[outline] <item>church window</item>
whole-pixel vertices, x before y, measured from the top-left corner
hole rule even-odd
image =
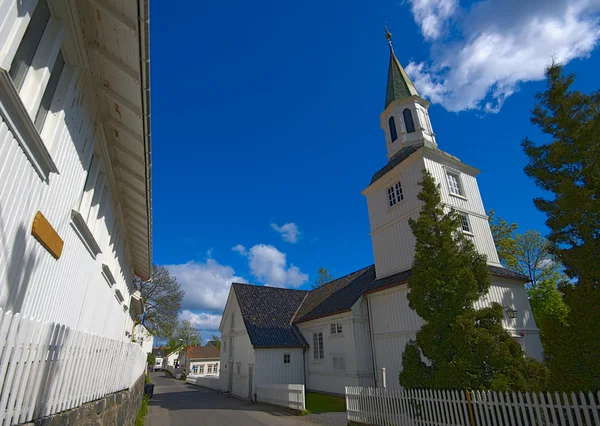
[[[336,323],[330,324],[330,330],[331,334],[342,334],[343,326],[342,328],[342,323],[338,322]]]
[[[403,193],[402,189],[401,184],[402,183],[398,182],[397,183],[387,189],[389,207],[392,207],[399,202],[403,200]]]
[[[450,193],[456,195],[463,196],[462,192],[459,177],[457,174],[452,173],[448,172],[447,175],[447,179],[449,187]]]
[[[313,358],[316,360],[325,358],[324,357],[323,334],[324,333],[314,333],[313,336]]]
[[[394,116],[390,117],[388,122],[390,131],[391,142],[395,142],[393,141],[397,140],[397,132]]]
[[[468,215],[463,213],[459,213],[459,215],[461,219],[461,227],[462,231],[469,233],[472,233],[469,221]]]
[[[287,353],[285,354],[284,355],[284,364],[290,364],[291,362],[291,354]]]
[[[407,133],[411,133],[415,132],[415,128],[411,111],[407,108],[403,110],[403,117],[405,125],[406,131]]]

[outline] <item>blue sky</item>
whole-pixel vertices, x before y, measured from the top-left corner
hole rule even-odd
[[[482,171],[478,179],[485,206],[524,229],[546,230],[543,215],[535,210],[531,199],[542,194],[522,171],[527,161],[519,145],[525,136],[539,142],[545,138],[529,121],[535,93],[544,89],[543,70],[553,57],[567,64],[566,71],[577,74],[576,88],[586,91],[596,90],[600,57],[596,48],[600,33],[598,0],[484,0],[474,3],[451,0],[422,0],[363,2],[357,0],[288,2],[276,1],[251,2],[236,0],[225,2],[191,2],[184,8],[175,8],[168,2],[152,2],[151,19],[154,263],[167,265],[186,289],[182,317],[192,320],[206,337],[216,329],[232,280],[297,288],[308,288],[321,264],[338,277],[373,263],[366,202],[360,191],[366,187],[373,173],[386,163],[384,136],[378,124],[384,101],[389,55],[383,31],[385,19],[392,30],[395,51],[423,96],[431,100],[430,115],[439,146]]]

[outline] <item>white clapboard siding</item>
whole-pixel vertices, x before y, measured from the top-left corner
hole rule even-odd
[[[305,410],[305,387],[301,384],[265,384],[265,385],[256,385],[256,395],[257,401],[290,408],[298,410]]]
[[[40,321],[0,309],[0,425],[13,425],[27,422],[60,412],[100,398],[108,394],[130,388],[144,371],[147,355],[137,344],[113,339],[75,330],[60,324]]]
[[[600,391],[596,394],[572,393],[531,393],[428,390],[369,388],[348,386],[346,390],[346,398],[348,421],[387,426],[410,426],[414,425],[425,426],[552,426],[585,426],[600,425]]]

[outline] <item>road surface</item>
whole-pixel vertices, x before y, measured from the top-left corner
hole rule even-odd
[[[194,386],[173,378],[165,372],[152,372],[150,381],[155,384],[154,395],[149,401],[149,409],[144,423],[149,426],[177,426],[181,425],[220,426],[232,425],[237,426],[315,426],[313,424],[289,413],[282,409],[268,405],[251,403],[233,398],[226,398],[222,393],[205,388]]]

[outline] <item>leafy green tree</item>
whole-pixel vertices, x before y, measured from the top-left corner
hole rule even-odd
[[[569,284],[567,278],[563,272],[563,268],[552,253],[550,242],[537,231],[528,230],[521,234],[517,232],[518,227],[516,223],[510,224],[500,217],[496,216],[494,210],[488,212],[490,225],[501,263],[506,267],[528,277],[527,291],[535,318],[544,335],[543,320],[547,316],[555,317],[560,321],[564,321],[568,312],[567,307],[558,288]]]
[[[144,304],[146,315],[144,324],[153,336],[159,339],[168,339],[172,336],[177,324],[177,316],[180,309],[184,293],[175,277],[171,275],[165,267],[153,265],[151,278],[148,282],[135,277],[135,286],[140,290]],[[140,322],[142,318],[138,318],[136,322]]]
[[[333,276],[329,273],[327,269],[320,267],[317,273],[317,276],[314,283],[312,285],[312,289],[315,289],[320,287],[329,282],[333,281]]]
[[[155,364],[155,356],[151,351],[147,356],[147,361],[148,365],[154,366]]]
[[[193,325],[189,320],[183,320],[179,322],[175,332],[174,340],[177,342],[181,342],[186,348],[193,345],[201,344],[202,340],[201,336],[199,332]]]
[[[547,379],[547,369],[534,359],[524,357],[521,347],[502,327],[503,309],[497,302],[483,309],[474,309],[474,303],[489,290],[491,280],[485,256],[478,253],[471,239],[460,231],[461,219],[455,211],[445,212],[433,177],[426,170],[421,184],[422,190],[418,197],[423,203],[418,219],[408,221],[416,240],[416,249],[412,272],[408,285],[410,292],[408,296],[410,306],[425,322],[413,341],[408,344],[403,356],[403,369],[400,375],[400,384],[405,387],[414,388],[521,390],[538,390],[544,387]]]
[[[552,251],[565,268],[574,285],[560,287],[569,310],[566,321],[548,320],[547,329],[551,330],[552,342],[546,343],[546,358],[551,371],[551,386],[559,390],[600,391],[600,363],[596,361],[600,350],[600,333],[595,331],[600,321],[600,203],[600,102],[600,91],[587,94],[571,89],[575,76],[563,74],[562,66],[554,64],[546,70],[546,90],[538,94],[531,121],[550,137],[551,141],[539,145],[526,138],[522,144],[529,161],[525,171],[539,187],[551,194],[548,198],[535,198],[534,202],[537,208],[546,214]]]

